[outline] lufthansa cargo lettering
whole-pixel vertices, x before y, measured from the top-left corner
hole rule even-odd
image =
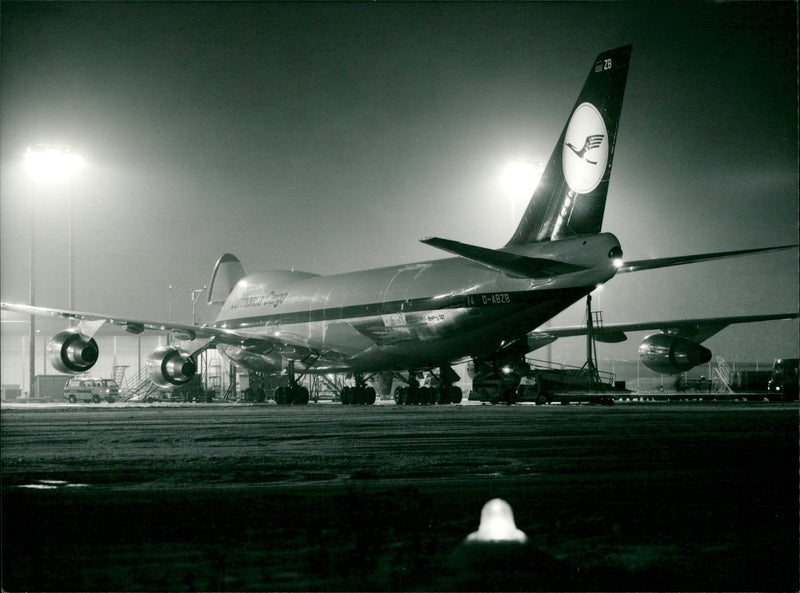
[[[278,293],[274,291],[265,292],[256,288],[256,290],[246,292],[233,302],[231,309],[265,306],[270,306],[277,307],[285,301],[289,292],[284,292]]]

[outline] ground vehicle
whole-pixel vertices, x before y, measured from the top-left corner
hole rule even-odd
[[[114,403],[119,395],[119,385],[112,379],[77,377],[71,379],[64,385],[64,398],[71,403],[75,403],[78,401],[84,401],[96,403],[103,401],[110,403]]]
[[[772,401],[794,401],[798,399],[798,363],[800,359],[795,358],[783,359],[778,358],[774,362],[772,374],[767,386],[769,393],[768,398]]]

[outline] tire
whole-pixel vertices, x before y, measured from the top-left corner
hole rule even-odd
[[[367,405],[372,405],[375,403],[377,396],[375,389],[372,387],[367,387],[364,392],[363,403]]]
[[[292,390],[293,399],[292,403],[296,405],[307,405],[309,401],[309,393],[308,389],[302,386],[299,386]]]
[[[351,405],[352,401],[351,387],[347,386],[344,386],[341,391],[340,396],[341,403],[344,405]]]
[[[419,403],[422,405],[427,405],[431,403],[431,392],[430,388],[426,387],[420,387],[419,390]]]
[[[289,403],[288,392],[288,388],[281,386],[275,389],[275,400],[278,405],[286,405]]]
[[[449,390],[449,403],[454,404],[461,404],[463,397],[463,393],[460,387],[456,386],[450,386]]]
[[[68,397],[68,399],[69,403],[74,404],[77,402],[77,399],[75,395],[74,394],[70,394]]]
[[[99,404],[101,400],[99,396],[100,395],[94,394],[92,397],[92,402],[96,404]]]

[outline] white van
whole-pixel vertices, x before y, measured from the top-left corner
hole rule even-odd
[[[68,380],[64,388],[64,398],[71,403],[75,403],[79,401],[98,403],[105,400],[109,403],[114,403],[119,395],[119,385],[112,379],[76,377]]]

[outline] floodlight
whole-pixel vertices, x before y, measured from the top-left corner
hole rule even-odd
[[[73,151],[71,147],[66,145],[35,145],[28,148],[25,155],[26,168],[31,175],[40,180],[60,180],[68,177],[82,168],[84,164],[84,159]]]
[[[529,198],[533,193],[541,178],[543,171],[543,163],[539,162],[525,161],[515,161],[508,164],[503,174],[503,183],[509,196],[513,199],[518,199]]]

